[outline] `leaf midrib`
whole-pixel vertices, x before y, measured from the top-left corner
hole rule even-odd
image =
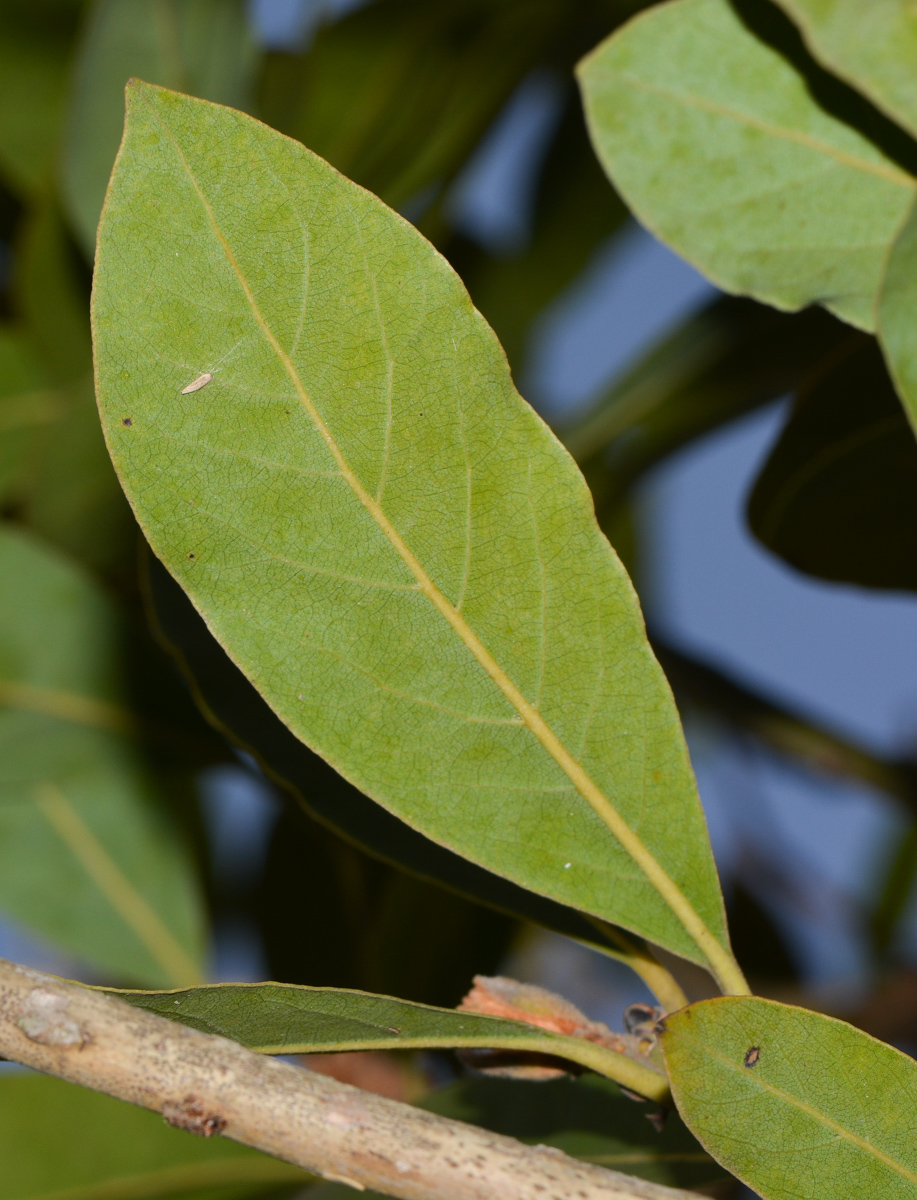
[[[255,322],[285,370],[302,405],[348,485],[415,578],[415,587],[429,600],[517,712],[524,723],[636,863],[704,955],[726,994],[748,994],[747,985],[730,953],[723,948],[683,892],[542,717],[497,662],[459,612],[439,590],[391,522],[377,500],[366,489],[349,464],[306,389],[296,369],[262,313],[248,281],[184,153],[169,128],[145,100],[151,114],[169,140],[200,203],[208,223],[242,291]]]

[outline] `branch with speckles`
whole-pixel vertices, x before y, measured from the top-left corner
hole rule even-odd
[[[568,1200],[701,1200],[696,1194],[667,1188],[573,1159],[553,1148],[525,1146],[515,1140],[386,1099],[251,1051],[228,1039],[207,1035],[132,1006],[106,994],[29,970],[0,959],[0,1054],[13,1061],[161,1113],[169,1123],[203,1136],[221,1135],[271,1154],[323,1177],[411,1200]]]

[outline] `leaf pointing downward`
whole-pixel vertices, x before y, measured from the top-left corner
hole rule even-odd
[[[428,837],[533,890],[624,926],[696,961],[711,963],[729,988],[744,987],[727,947],[722,905],[703,819],[671,694],[649,651],[632,587],[595,523],[587,488],[565,451],[514,390],[499,346],[447,264],[405,221],[300,146],[239,113],[137,82],[129,88],[128,122],[101,225],[94,303],[97,389],[109,446],[127,492],[153,547],[191,597],[220,641],[289,727],[363,790]],[[180,392],[206,371],[214,379],[190,397]]]

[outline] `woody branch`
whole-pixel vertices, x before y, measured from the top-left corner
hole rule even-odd
[[[227,1039],[205,1034],[136,1008],[116,998],[0,960],[0,1054],[19,1063],[158,1112],[170,1123],[205,1136],[220,1134],[297,1165],[320,1176],[410,1200],[599,1200],[699,1200],[695,1193],[674,1190],[571,1159],[557,1149],[535,1147],[356,1089],[321,1075],[255,1053]]]

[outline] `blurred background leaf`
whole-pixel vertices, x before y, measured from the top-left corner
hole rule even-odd
[[[144,732],[123,704],[117,649],[117,623],[105,598],[83,572],[31,538],[8,529],[0,534],[0,732],[4,747],[0,796],[0,906],[8,915],[113,978],[169,986],[201,979],[203,916],[190,857],[179,830],[155,801],[155,786],[136,744]]]
[[[224,1138],[203,1139],[168,1126],[158,1114],[47,1076],[17,1074],[0,1077],[0,1200],[48,1200],[65,1195],[85,1200],[108,1200],[112,1197],[143,1197],[147,1200],[179,1196],[186,1200],[240,1200],[285,1192],[310,1182],[310,1176],[297,1168]]]
[[[108,180],[121,137],[124,115],[124,86],[132,76],[238,108],[248,109],[259,52],[250,34],[244,0],[96,0],[89,8],[75,65],[63,150],[61,186],[64,206],[85,254],[91,260],[94,255],[96,230]]]

